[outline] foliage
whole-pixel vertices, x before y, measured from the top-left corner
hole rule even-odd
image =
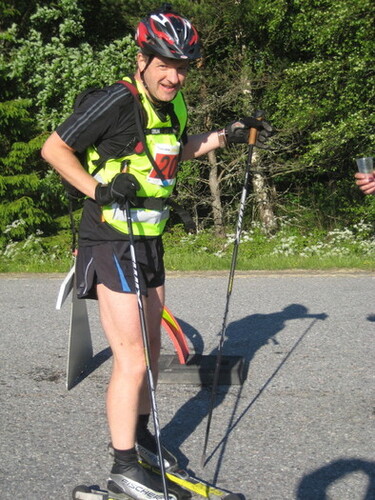
[[[192,66],[185,91],[190,114],[190,131],[194,133],[217,128],[238,117],[262,107],[277,130],[271,150],[257,153],[253,166],[267,178],[274,193],[274,209],[282,221],[286,216],[298,227],[315,227],[321,230],[333,231],[362,221],[371,222],[375,213],[375,197],[364,197],[353,184],[354,157],[374,154],[373,91],[374,8],[370,0],[266,0],[260,3],[253,0],[208,0],[204,2],[174,0],[174,8],[193,21],[202,37],[204,58]],[[11,0],[0,3],[0,197],[0,225],[3,245],[34,237],[39,229],[44,237],[60,231],[58,218],[67,211],[58,176],[39,158],[39,150],[46,136],[70,113],[76,94],[88,87],[109,84],[133,70],[136,49],[133,39],[135,26],[140,17],[159,5],[152,0],[38,0]],[[200,228],[212,227],[212,203],[209,181],[212,165],[206,157],[180,166],[177,199],[190,209]],[[217,151],[215,157],[225,222],[230,229],[236,219],[246,154],[246,146]],[[250,227],[256,212],[250,195],[244,222]]]
[[[16,99],[0,103],[0,164],[1,169],[0,182],[0,195],[2,201],[0,205],[0,226],[1,232],[0,243],[10,237],[22,239],[26,237],[29,232],[35,232],[37,228],[45,228],[52,225],[54,216],[49,209],[57,204],[53,202],[55,193],[45,189],[45,182],[40,182],[40,167],[39,152],[44,136],[38,135],[29,111],[30,99]],[[21,225],[15,224],[10,231],[5,231],[5,227],[20,219],[24,220]]]
[[[101,86],[120,78],[131,71],[135,53],[134,43],[128,35],[97,50],[85,41],[84,20],[79,4],[74,0],[60,0],[48,5],[41,4],[30,14],[27,30],[22,22],[11,24],[1,36],[3,48],[0,52],[0,78],[2,86],[7,89],[4,93],[12,97],[11,87],[16,85],[18,97],[0,103],[0,164],[1,168],[0,189],[2,200],[0,207],[0,227],[2,231],[1,243],[5,244],[10,239],[25,239],[38,229],[49,234],[58,228],[54,219],[67,209],[58,177],[40,158],[39,151],[47,136],[46,131],[52,131],[72,110],[74,99],[80,91],[91,86]],[[9,9],[8,13],[17,16],[17,10]]]
[[[352,193],[352,175],[355,170],[354,157],[371,155],[374,143],[373,110],[370,104],[374,96],[372,63],[374,44],[373,9],[369,0],[339,0],[333,3],[325,0],[300,0],[296,2],[278,1],[262,2],[258,7],[263,26],[267,26],[269,40],[266,51],[278,59],[273,67],[279,71],[273,74],[273,83],[265,90],[264,101],[273,112],[272,118],[275,124],[283,128],[283,139],[286,151],[280,154],[272,168],[279,190],[297,191],[314,190],[311,186],[323,182],[331,182],[324,199],[320,200],[320,210],[328,217],[347,216],[347,200],[361,207],[361,197]],[[307,193],[306,206],[310,206],[311,198]],[[336,201],[334,208],[329,206],[333,197]],[[283,176],[278,175],[283,171],[288,173]]]
[[[133,70],[135,51],[134,42],[130,35],[114,41],[98,51],[85,41],[84,20],[77,1],[71,0],[59,0],[56,6],[39,7],[30,19],[31,25],[26,37],[21,37],[15,25],[7,31],[13,37],[14,47],[11,53],[9,66],[11,70],[9,76],[16,81],[23,94],[31,98],[36,109],[36,119],[41,130],[52,130],[71,112],[75,98],[79,92],[91,86],[102,86],[117,80]]]

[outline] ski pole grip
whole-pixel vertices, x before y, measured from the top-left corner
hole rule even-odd
[[[250,130],[248,142],[249,145],[255,145],[257,138],[258,130],[255,128],[251,128]],[[260,110],[259,110],[255,112],[255,118],[260,121],[264,119],[264,112]]]

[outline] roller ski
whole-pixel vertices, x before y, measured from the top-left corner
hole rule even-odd
[[[98,485],[89,486],[81,485],[76,487],[73,491],[73,500],[133,500],[137,497],[132,496],[132,497],[122,494],[119,496],[107,490],[101,489]],[[144,499],[159,500],[164,500],[164,495],[161,491],[155,496],[145,496]],[[173,500],[188,499],[192,497],[181,497],[169,492],[168,497],[169,500]]]
[[[207,483],[190,476],[183,470],[178,470],[172,474],[167,472],[168,482],[168,500],[187,500],[199,497],[221,500],[245,500],[244,496],[231,493],[215,488]],[[140,497],[129,496],[123,493],[115,494],[117,493],[102,489],[98,485],[91,486],[79,485],[73,491],[72,496],[73,500],[133,500]],[[144,499],[159,500],[165,500],[163,492],[149,493],[156,496],[145,496]],[[182,489],[176,490],[177,482],[173,486],[171,483],[175,481],[184,485],[184,488],[180,487]],[[193,498],[191,492],[195,493]],[[173,479],[169,478],[173,475]],[[185,488],[189,488],[189,491]]]
[[[168,450],[162,445],[162,453],[164,461],[164,467],[167,479],[169,484],[175,484],[179,486],[184,490],[204,498],[211,498],[233,500],[239,499],[240,497],[231,493],[223,491],[201,480],[191,476],[183,469],[179,468],[177,458]],[[142,432],[138,433],[138,440],[136,447],[139,462],[144,468],[151,471],[156,474],[160,474],[159,459],[156,442],[154,437],[150,432],[147,427],[143,427]]]
[[[81,485],[76,487],[73,491],[72,496],[74,500],[165,500],[165,496],[163,492],[161,476],[149,469],[144,468],[138,461],[125,467],[115,462],[107,482],[107,490],[101,489],[97,486],[89,486]],[[191,499],[191,494],[176,484],[169,484],[167,479],[168,489],[168,500],[187,500]]]
[[[168,483],[180,486],[184,491],[193,494],[193,498],[199,497],[218,500],[245,500],[244,496],[235,494],[228,491],[223,490],[211,485],[207,482],[192,476],[184,469],[174,468],[174,471],[166,471],[166,478],[168,479]],[[159,470],[141,460],[140,462],[143,467],[155,473],[159,473]]]
[[[73,491],[73,500],[165,500],[164,494],[161,490],[160,470],[157,463],[158,457],[149,450],[137,445],[138,458],[139,462],[136,467],[132,467],[123,474],[114,465],[107,484],[108,490],[101,489],[97,486],[91,486],[79,485]],[[162,449],[165,462],[174,464],[166,470],[166,476],[168,487],[168,500],[188,500],[197,497],[220,500],[245,500],[244,497],[217,488],[201,480],[191,476],[184,470],[178,468],[177,461],[171,453],[164,454],[168,450]]]

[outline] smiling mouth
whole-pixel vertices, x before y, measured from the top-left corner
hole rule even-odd
[[[161,87],[165,90],[169,92],[173,91],[177,91],[177,87],[175,86],[168,86],[161,84]]]

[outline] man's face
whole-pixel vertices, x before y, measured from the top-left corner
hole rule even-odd
[[[154,56],[148,66],[146,66],[148,58],[139,53],[138,62],[138,67],[141,72],[145,66],[143,77],[147,92],[151,98],[161,101],[168,102],[174,99],[174,98],[183,85],[188,71],[189,62],[184,60],[177,60]]]

